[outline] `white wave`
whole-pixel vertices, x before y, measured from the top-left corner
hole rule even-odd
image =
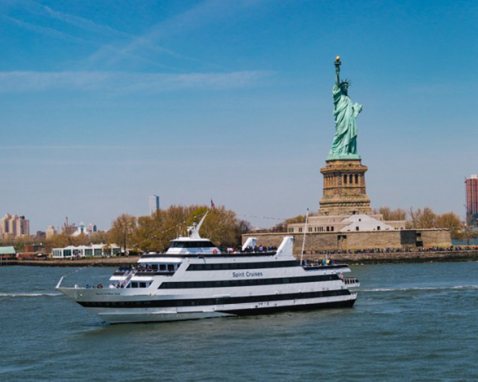
[[[360,292],[383,292],[406,291],[429,291],[438,290],[461,289],[478,289],[478,285],[458,285],[454,286],[431,287],[414,287],[392,288],[379,288],[361,289]]]
[[[27,293],[23,292],[11,293],[4,293],[0,292],[0,297],[52,297],[59,296],[62,294],[57,292],[47,293]]]

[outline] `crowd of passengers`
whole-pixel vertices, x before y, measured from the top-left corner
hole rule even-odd
[[[264,246],[260,245],[262,246],[247,247],[243,250],[242,248],[237,249],[231,248],[227,248],[226,251],[227,253],[231,253],[235,254],[240,253],[247,253],[268,252],[272,252],[277,250],[277,247],[273,246]]]
[[[152,264],[154,265],[149,264],[147,265],[137,264],[133,266],[130,265],[126,266],[122,266],[118,268],[117,272],[121,272],[125,273],[133,271],[134,272],[150,273],[161,272],[173,272],[175,268],[174,264]]]

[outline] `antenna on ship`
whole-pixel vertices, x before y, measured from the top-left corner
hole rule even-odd
[[[306,234],[308,230],[308,220],[309,210],[307,207],[307,211],[306,213],[304,229],[302,247],[301,252],[300,263],[302,266],[303,262],[303,258],[305,245]]]
[[[207,211],[200,221],[198,222],[200,223],[193,223],[192,226],[190,226],[187,228],[188,236],[193,239],[200,239],[199,231],[209,211]]]

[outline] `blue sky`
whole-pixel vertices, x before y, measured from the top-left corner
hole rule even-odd
[[[358,150],[368,168],[367,190],[374,207],[411,208],[430,207],[439,212],[453,211],[464,216],[464,177],[478,172],[477,151],[478,19],[477,1],[223,1],[29,1],[3,0],[0,9],[0,215],[10,212],[30,217],[33,230],[44,230],[49,223],[59,227],[67,216],[73,222],[95,223],[104,230],[119,213],[148,214],[147,195],[160,194],[162,206],[214,202],[236,211],[239,216],[258,226],[270,226],[285,218],[318,209],[322,186],[321,171],[334,134],[331,88],[334,80],[333,60],[338,53],[343,61],[342,74],[351,80],[350,97],[365,106],[358,120]]]

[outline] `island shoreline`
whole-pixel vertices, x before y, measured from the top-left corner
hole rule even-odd
[[[332,253],[310,254],[304,254],[303,259],[307,261],[315,262],[324,260],[325,259],[332,260],[338,263],[346,263],[354,265],[361,264],[413,263],[438,262],[453,262],[478,261],[478,250],[463,250],[461,251],[432,251],[422,252],[418,251],[386,253],[367,252],[361,253]],[[87,266],[100,267],[104,267],[127,266],[136,264],[140,257],[136,256],[129,257],[93,258],[67,259],[41,259],[37,260],[27,259],[8,259],[0,260],[0,266],[40,266],[63,267],[83,267]],[[296,254],[296,258],[300,258],[300,254]]]

